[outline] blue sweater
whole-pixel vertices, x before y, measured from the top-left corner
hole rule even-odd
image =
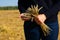
[[[57,21],[57,16],[58,12],[60,9],[60,0],[18,0],[18,8],[21,13],[25,12],[27,8],[31,6],[32,5],[36,5],[37,3],[39,7],[43,6],[43,9],[39,11],[40,15],[42,13],[46,15],[47,18],[45,22],[53,22]]]

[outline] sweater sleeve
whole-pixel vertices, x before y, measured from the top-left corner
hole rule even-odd
[[[19,0],[18,1],[18,8],[20,12],[20,13],[24,13],[25,11],[25,10],[22,4],[23,4],[23,1]]]
[[[46,11],[45,12],[46,17],[48,18],[54,15],[55,15],[59,14],[57,13],[60,9],[60,1],[58,2],[53,6],[51,7],[53,8],[51,8]]]

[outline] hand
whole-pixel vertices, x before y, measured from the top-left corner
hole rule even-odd
[[[31,19],[31,18],[26,17],[23,12],[22,14],[20,14],[21,19],[25,21],[27,21]]]
[[[46,16],[43,14],[41,14],[39,15],[34,18],[37,24],[44,23],[46,19]]]

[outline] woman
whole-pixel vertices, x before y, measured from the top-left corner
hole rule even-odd
[[[58,36],[58,19],[57,18],[58,12],[60,9],[60,0],[18,0],[18,8],[21,14],[20,17],[21,15],[21,19],[25,21],[24,24],[24,29],[26,40],[40,40],[40,38],[43,40],[57,40]],[[39,15],[32,21],[34,22],[31,22],[31,18],[26,17],[22,14],[25,13],[26,13],[27,8],[30,7],[32,6],[30,5],[37,5],[37,3],[39,7],[43,6],[43,9],[39,11]],[[40,27],[38,23],[42,23],[41,22],[46,24],[53,30],[49,32],[51,33],[47,36],[44,36],[44,35],[41,28]]]

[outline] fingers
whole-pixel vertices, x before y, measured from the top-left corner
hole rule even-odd
[[[35,16],[34,19],[37,24],[41,24],[42,23],[40,19],[39,21],[39,18]]]
[[[28,18],[22,18],[22,20],[27,21],[30,19]]]
[[[20,16],[22,20],[27,21],[31,19],[27,17],[23,14],[20,15]]]
[[[34,17],[36,18],[34,18],[37,24],[40,24],[45,22],[46,18],[44,15],[45,14],[41,14],[39,15]]]

